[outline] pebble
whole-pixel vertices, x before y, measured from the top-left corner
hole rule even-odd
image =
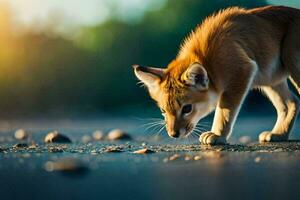
[[[119,148],[117,147],[107,147],[109,148],[105,149],[105,152],[115,153],[119,153],[123,151]]]
[[[133,153],[138,154],[146,154],[153,153],[155,152],[147,148],[143,148],[145,149],[140,149],[133,152]]]
[[[63,149],[59,147],[50,147],[49,146],[48,151],[54,153],[58,153],[63,152]]]
[[[98,130],[96,131],[94,131],[92,135],[93,139],[96,140],[102,140],[104,137],[104,135],[102,131]]]
[[[115,129],[109,132],[107,137],[109,141],[110,140],[130,140],[131,138],[131,136],[123,131],[119,129]]]
[[[147,146],[147,144],[148,143],[144,142],[141,144],[143,147]]]
[[[92,141],[92,137],[89,135],[83,135],[81,139],[82,142],[86,144]]]
[[[243,136],[239,138],[239,142],[242,144],[249,144],[251,141],[251,137],[247,136]]]
[[[279,149],[276,149],[272,152],[283,152],[285,150],[282,148],[277,148]]]
[[[27,132],[23,129],[17,129],[19,130],[15,131],[14,137],[18,140],[22,140],[27,138],[28,136]]]
[[[256,163],[262,162],[261,161],[261,156],[260,158],[259,156],[255,158],[254,161]]]
[[[18,143],[14,145],[13,144],[13,148],[24,148],[28,147],[28,144],[24,143]]]
[[[91,149],[91,154],[93,155],[97,155],[98,154],[97,150],[93,149],[92,151]]]
[[[179,154],[175,154],[169,157],[170,162],[171,161],[177,160],[180,156]]]
[[[53,172],[58,171],[56,172],[61,172],[68,175],[81,175],[87,172],[88,168],[86,166],[74,159],[70,159],[64,159],[56,161],[47,161],[44,166],[45,170],[49,172]]]
[[[200,155],[196,155],[196,157],[195,155],[193,159],[196,161],[200,160],[202,157]]]
[[[30,144],[32,145],[28,146],[28,149],[35,149],[39,146],[36,144]]]
[[[184,158],[185,161],[187,161],[191,160],[191,156],[190,155],[186,155]]]
[[[51,132],[47,134],[44,140],[45,143],[71,143],[71,141],[67,136],[63,135],[62,134],[57,132],[58,131],[53,131],[55,132]]]

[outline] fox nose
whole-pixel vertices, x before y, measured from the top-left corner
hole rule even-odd
[[[169,132],[169,136],[174,138],[178,138],[181,134],[181,136],[185,135],[186,131],[186,129],[185,128],[181,128],[177,130],[173,130]]]
[[[171,130],[173,131],[169,131],[168,133],[170,137],[174,138],[178,138],[180,136],[180,132],[177,130]]]

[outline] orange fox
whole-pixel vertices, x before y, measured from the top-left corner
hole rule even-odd
[[[296,118],[299,104],[297,99],[288,88],[288,78],[300,94],[300,10],[281,6],[268,6],[249,10],[235,7],[223,10],[209,17],[193,31],[184,41],[176,58],[170,63],[166,69],[139,66],[135,64],[134,69],[136,75],[147,87],[151,96],[157,103],[161,110],[166,122],[166,126],[169,136],[174,137],[185,136],[192,132],[198,121],[214,110],[215,114],[211,131],[202,133],[199,140],[203,144],[224,144],[230,135],[240,108],[249,90],[254,89],[260,89],[271,100],[277,111],[277,122],[272,130],[263,132],[259,136],[259,142],[271,142],[288,140],[289,134]]]

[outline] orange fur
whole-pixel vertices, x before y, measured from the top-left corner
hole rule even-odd
[[[145,68],[136,67],[135,72],[138,78],[147,85],[151,96],[165,112],[165,117],[167,124],[167,129],[170,136],[177,136],[190,133],[198,122],[202,118],[214,109],[216,110],[212,131],[202,134],[200,141],[205,144],[213,144],[224,143],[230,134],[240,108],[249,90],[253,88],[261,88],[273,102],[278,112],[278,120],[272,131],[261,133],[260,142],[286,140],[293,125],[298,109],[298,101],[289,91],[287,85],[287,78],[290,77],[299,92],[300,80],[300,31],[300,11],[297,9],[279,6],[268,6],[249,10],[235,7],[223,10],[209,17],[193,31],[184,41],[177,56],[160,75],[155,77],[156,71],[150,71]],[[193,105],[193,110],[185,116],[182,112],[184,105]]]

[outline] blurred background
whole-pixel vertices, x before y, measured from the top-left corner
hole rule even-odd
[[[157,111],[144,89],[139,87],[132,71],[131,64],[137,64],[164,67],[173,59],[184,36],[207,16],[217,10],[231,6],[238,6],[249,8],[273,4],[300,7],[300,1],[296,0],[283,1],[274,0],[183,0],[174,2],[170,0],[88,0],[84,1],[78,0],[0,0],[0,117],[15,116],[48,115],[74,115],[123,112],[128,113],[140,112],[143,108],[143,113]],[[258,111],[258,104],[267,105],[267,108],[271,108],[270,104],[259,94],[252,92],[247,99],[247,106],[244,112]]]

